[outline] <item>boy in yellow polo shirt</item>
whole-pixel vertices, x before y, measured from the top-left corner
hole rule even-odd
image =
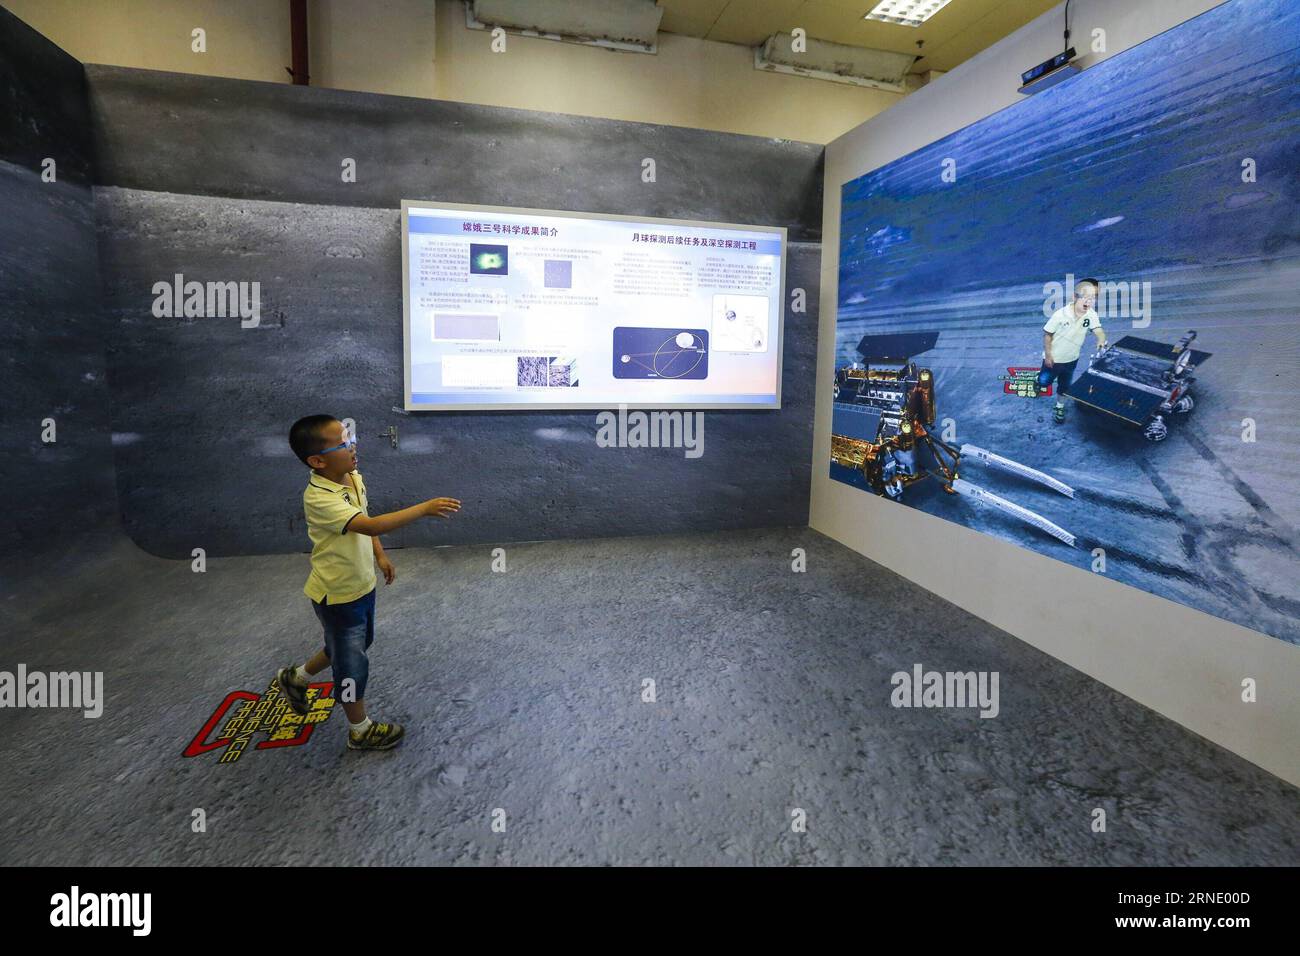
[[[379,536],[425,517],[446,517],[458,511],[461,503],[453,498],[435,498],[402,510],[375,517],[369,516],[366,485],[357,469],[356,443],[341,421],[326,414],[302,418],[292,426],[288,442],[295,453],[312,471],[303,499],[309,537],[312,542],[311,571],[304,589],[324,630],[324,647],[301,666],[281,668],[276,679],[292,710],[303,716],[307,711],[306,691],[311,677],[331,665],[338,695],[349,722],[348,749],[387,750],[399,744],[404,732],[400,724],[371,721],[367,714],[364,695],[368,676],[367,651],[373,642],[377,564],[388,586],[397,576],[381,545]]]

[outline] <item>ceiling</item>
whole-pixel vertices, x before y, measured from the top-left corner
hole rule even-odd
[[[664,11],[660,31],[722,42],[758,46],[771,34],[804,28],[808,37],[850,45],[924,56],[913,67],[911,72],[948,71],[1059,4],[1060,0],[952,0],[920,28],[865,20],[864,16],[878,0],[657,0]],[[925,41],[918,52],[917,41]]]

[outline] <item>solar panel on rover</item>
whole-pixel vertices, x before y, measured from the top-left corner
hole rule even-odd
[[[1137,425],[1142,425],[1154,414],[1164,400],[1164,396],[1094,375],[1085,375],[1070,388],[1069,397],[1084,404],[1097,408]]]
[[[873,440],[876,433],[881,409],[863,405],[842,404],[838,402],[833,405],[832,422],[832,434],[858,440]]]
[[[1175,351],[1173,345],[1145,339],[1130,335],[1126,335],[1114,343],[1115,347],[1121,349],[1159,359],[1171,361],[1176,361],[1182,353]],[[1213,354],[1194,349],[1190,349],[1192,356],[1191,363],[1198,366]]]
[[[863,336],[856,349],[868,363],[880,363],[903,364],[913,357],[933,349],[940,333],[936,332],[899,333]]]

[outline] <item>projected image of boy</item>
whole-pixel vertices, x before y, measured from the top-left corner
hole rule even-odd
[[[293,452],[312,470],[302,499],[311,543],[311,571],[304,589],[323,628],[325,646],[302,665],[282,668],[276,676],[281,690],[296,715],[308,713],[307,690],[311,677],[331,666],[336,691],[349,722],[347,748],[359,750],[387,750],[397,745],[405,732],[400,724],[373,721],[367,714],[365,695],[368,673],[367,652],[374,640],[376,564],[390,586],[397,575],[381,544],[379,536],[427,517],[447,517],[459,510],[461,502],[452,498],[434,498],[393,513],[369,517],[366,485],[357,469],[356,443],[341,421],[329,415],[312,415],[296,421],[290,431],[289,442]]]
[[[1054,312],[1043,327],[1043,359],[1038,378],[1038,388],[1043,389],[1055,383],[1057,387],[1053,418],[1057,424],[1065,420],[1065,401],[1082,348],[1090,330],[1096,337],[1099,349],[1106,346],[1105,332],[1094,308],[1100,286],[1096,279],[1082,279],[1075,287],[1072,301]]]

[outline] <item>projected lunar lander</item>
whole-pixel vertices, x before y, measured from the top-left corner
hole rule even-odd
[[[652,351],[626,351],[619,354],[619,361],[625,365],[631,364],[639,367],[649,377],[673,379],[687,377],[699,367],[708,350],[702,338],[694,333],[684,330],[669,335]]]
[[[963,462],[969,460],[1030,480],[1072,498],[1074,489],[1049,475],[970,444],[955,447],[932,433],[936,413],[934,378],[931,369],[918,367],[911,357],[934,348],[938,332],[864,336],[857,349],[864,361],[837,369],[833,392],[838,422],[842,415],[862,415],[867,419],[877,417],[874,438],[866,439],[838,433],[840,427],[833,427],[831,457],[833,463],[859,471],[874,493],[899,501],[908,485],[932,476],[946,492],[973,498],[1035,527],[1073,547],[1075,536],[1046,518],[959,476]],[[860,421],[853,430],[863,430],[866,426]]]

